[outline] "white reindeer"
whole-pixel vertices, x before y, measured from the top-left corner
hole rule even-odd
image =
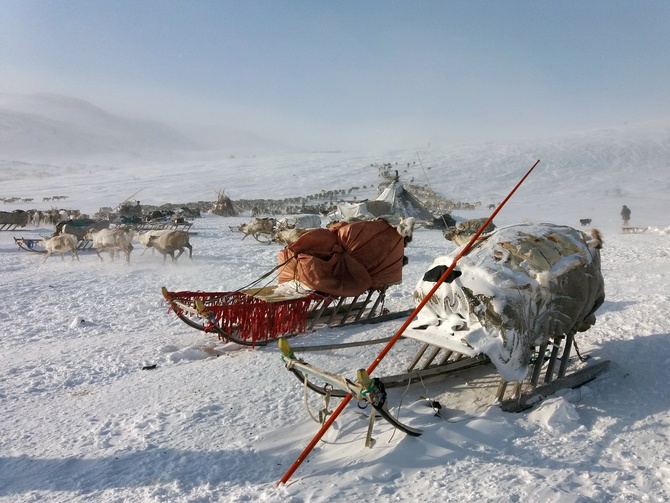
[[[57,252],[61,254],[61,258],[64,262],[64,254],[68,252],[72,253],[72,260],[79,260],[77,249],[77,244],[78,240],[77,237],[71,234],[63,234],[43,239],[38,244],[46,249],[46,255],[43,261],[44,263],[52,253]]]
[[[100,230],[91,230],[86,233],[86,239],[92,240],[92,245],[101,261],[104,261],[99,252],[106,251],[110,254],[110,258],[113,263],[114,260],[114,253],[117,251],[126,253],[126,262],[129,263],[130,259],[130,254],[133,248],[132,241],[135,231],[128,229],[102,229]]]

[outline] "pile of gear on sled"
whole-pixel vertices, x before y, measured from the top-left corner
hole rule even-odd
[[[246,345],[261,346],[278,338],[304,332],[320,325],[340,325],[383,318],[387,313],[383,306],[387,287],[402,282],[402,270],[405,263],[404,248],[411,239],[414,223],[405,221],[403,226],[394,227],[383,219],[350,223],[341,222],[327,229],[322,228],[314,229],[304,234],[296,241],[279,252],[277,267],[262,278],[277,272],[277,284],[225,292],[173,291],[163,288],[162,292],[172,311],[188,325],[199,330],[216,333],[221,339]]]

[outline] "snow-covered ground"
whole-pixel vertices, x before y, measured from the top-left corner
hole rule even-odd
[[[666,501],[670,499],[670,279],[670,197],[670,148],[663,130],[633,135],[608,132],[528,145],[488,145],[366,154],[320,153],[277,156],[175,157],[169,162],[98,157],[69,161],[19,160],[0,156],[0,197],[34,197],[32,205],[2,205],[1,210],[53,207],[43,196],[68,195],[63,205],[93,214],[100,206],[114,206],[134,193],[146,204],[214,200],[218,188],[235,198],[299,196],[333,188],[369,185],[372,198],[380,181],[371,163],[397,162],[402,178],[426,179],[437,192],[457,200],[483,203],[477,211],[453,212],[463,218],[486,216],[488,203],[500,202],[538,157],[542,162],[495,219],[498,226],[527,220],[579,226],[579,218],[590,218],[603,234],[602,266],[607,297],[594,328],[577,337],[582,353],[612,361],[607,371],[584,387],[556,395],[529,412],[510,414],[491,404],[497,375],[490,369],[389,390],[390,403],[403,421],[425,431],[419,438],[408,437],[377,421],[373,449],[364,448],[368,412],[349,405],[286,486],[275,485],[319,429],[304,409],[302,385],[284,369],[276,346],[253,350],[219,342],[215,336],[189,328],[168,311],[159,290],[234,290],[256,279],[276,264],[279,247],[245,239],[228,228],[248,220],[248,216],[229,218],[206,215],[193,224],[194,257],[170,264],[136,246],[130,263],[101,261],[89,251],[76,263],[19,250],[12,239],[50,234],[53,229],[45,227],[0,232],[0,501],[160,501],[181,502],[293,501],[478,501],[559,502]],[[410,261],[401,284],[391,288],[386,306],[392,311],[410,308],[413,288],[433,259],[454,249],[439,231],[420,228],[406,252]],[[380,324],[321,330],[294,338],[293,345],[389,337],[403,323],[403,319]],[[374,360],[381,346],[304,354],[309,362],[351,377]],[[400,340],[375,372],[381,375],[401,372],[417,348],[415,341]],[[621,234],[619,212],[624,203],[632,209],[631,225],[650,228],[642,234]],[[441,401],[444,418],[436,417],[421,396]],[[308,397],[312,411],[322,407],[321,399]]]

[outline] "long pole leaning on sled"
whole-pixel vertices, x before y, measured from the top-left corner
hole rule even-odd
[[[453,271],[458,261],[470,251],[476,241],[497,215],[502,208],[540,162],[538,159],[506,197],[495,209],[490,216],[462,249],[447,269],[437,281],[433,287],[417,306],[368,368],[366,373],[371,374],[402,335],[409,325],[441,285]],[[325,422],[312,440],[299,456],[277,485],[287,482],[293,474],[306,458],[347,405],[353,396],[350,392]]]

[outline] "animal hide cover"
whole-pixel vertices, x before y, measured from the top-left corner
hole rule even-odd
[[[309,289],[335,296],[356,296],[369,289],[401,283],[404,252],[404,241],[395,228],[382,219],[371,221],[358,222],[349,224],[343,223],[328,229],[317,229],[307,232],[292,244],[280,251],[278,261],[282,265],[279,270],[278,284],[296,280]]]
[[[410,328],[438,329],[441,335],[454,338],[490,358],[507,381],[521,380],[527,373],[532,348],[546,342],[552,337],[584,331],[595,323],[595,311],[605,302],[604,283],[600,268],[600,239],[598,234],[588,235],[571,227],[548,224],[525,224],[500,228],[479,242],[457,263],[453,280],[442,284],[420,312]],[[416,287],[414,296],[418,305],[456,256],[460,249],[447,256],[437,258]]]

